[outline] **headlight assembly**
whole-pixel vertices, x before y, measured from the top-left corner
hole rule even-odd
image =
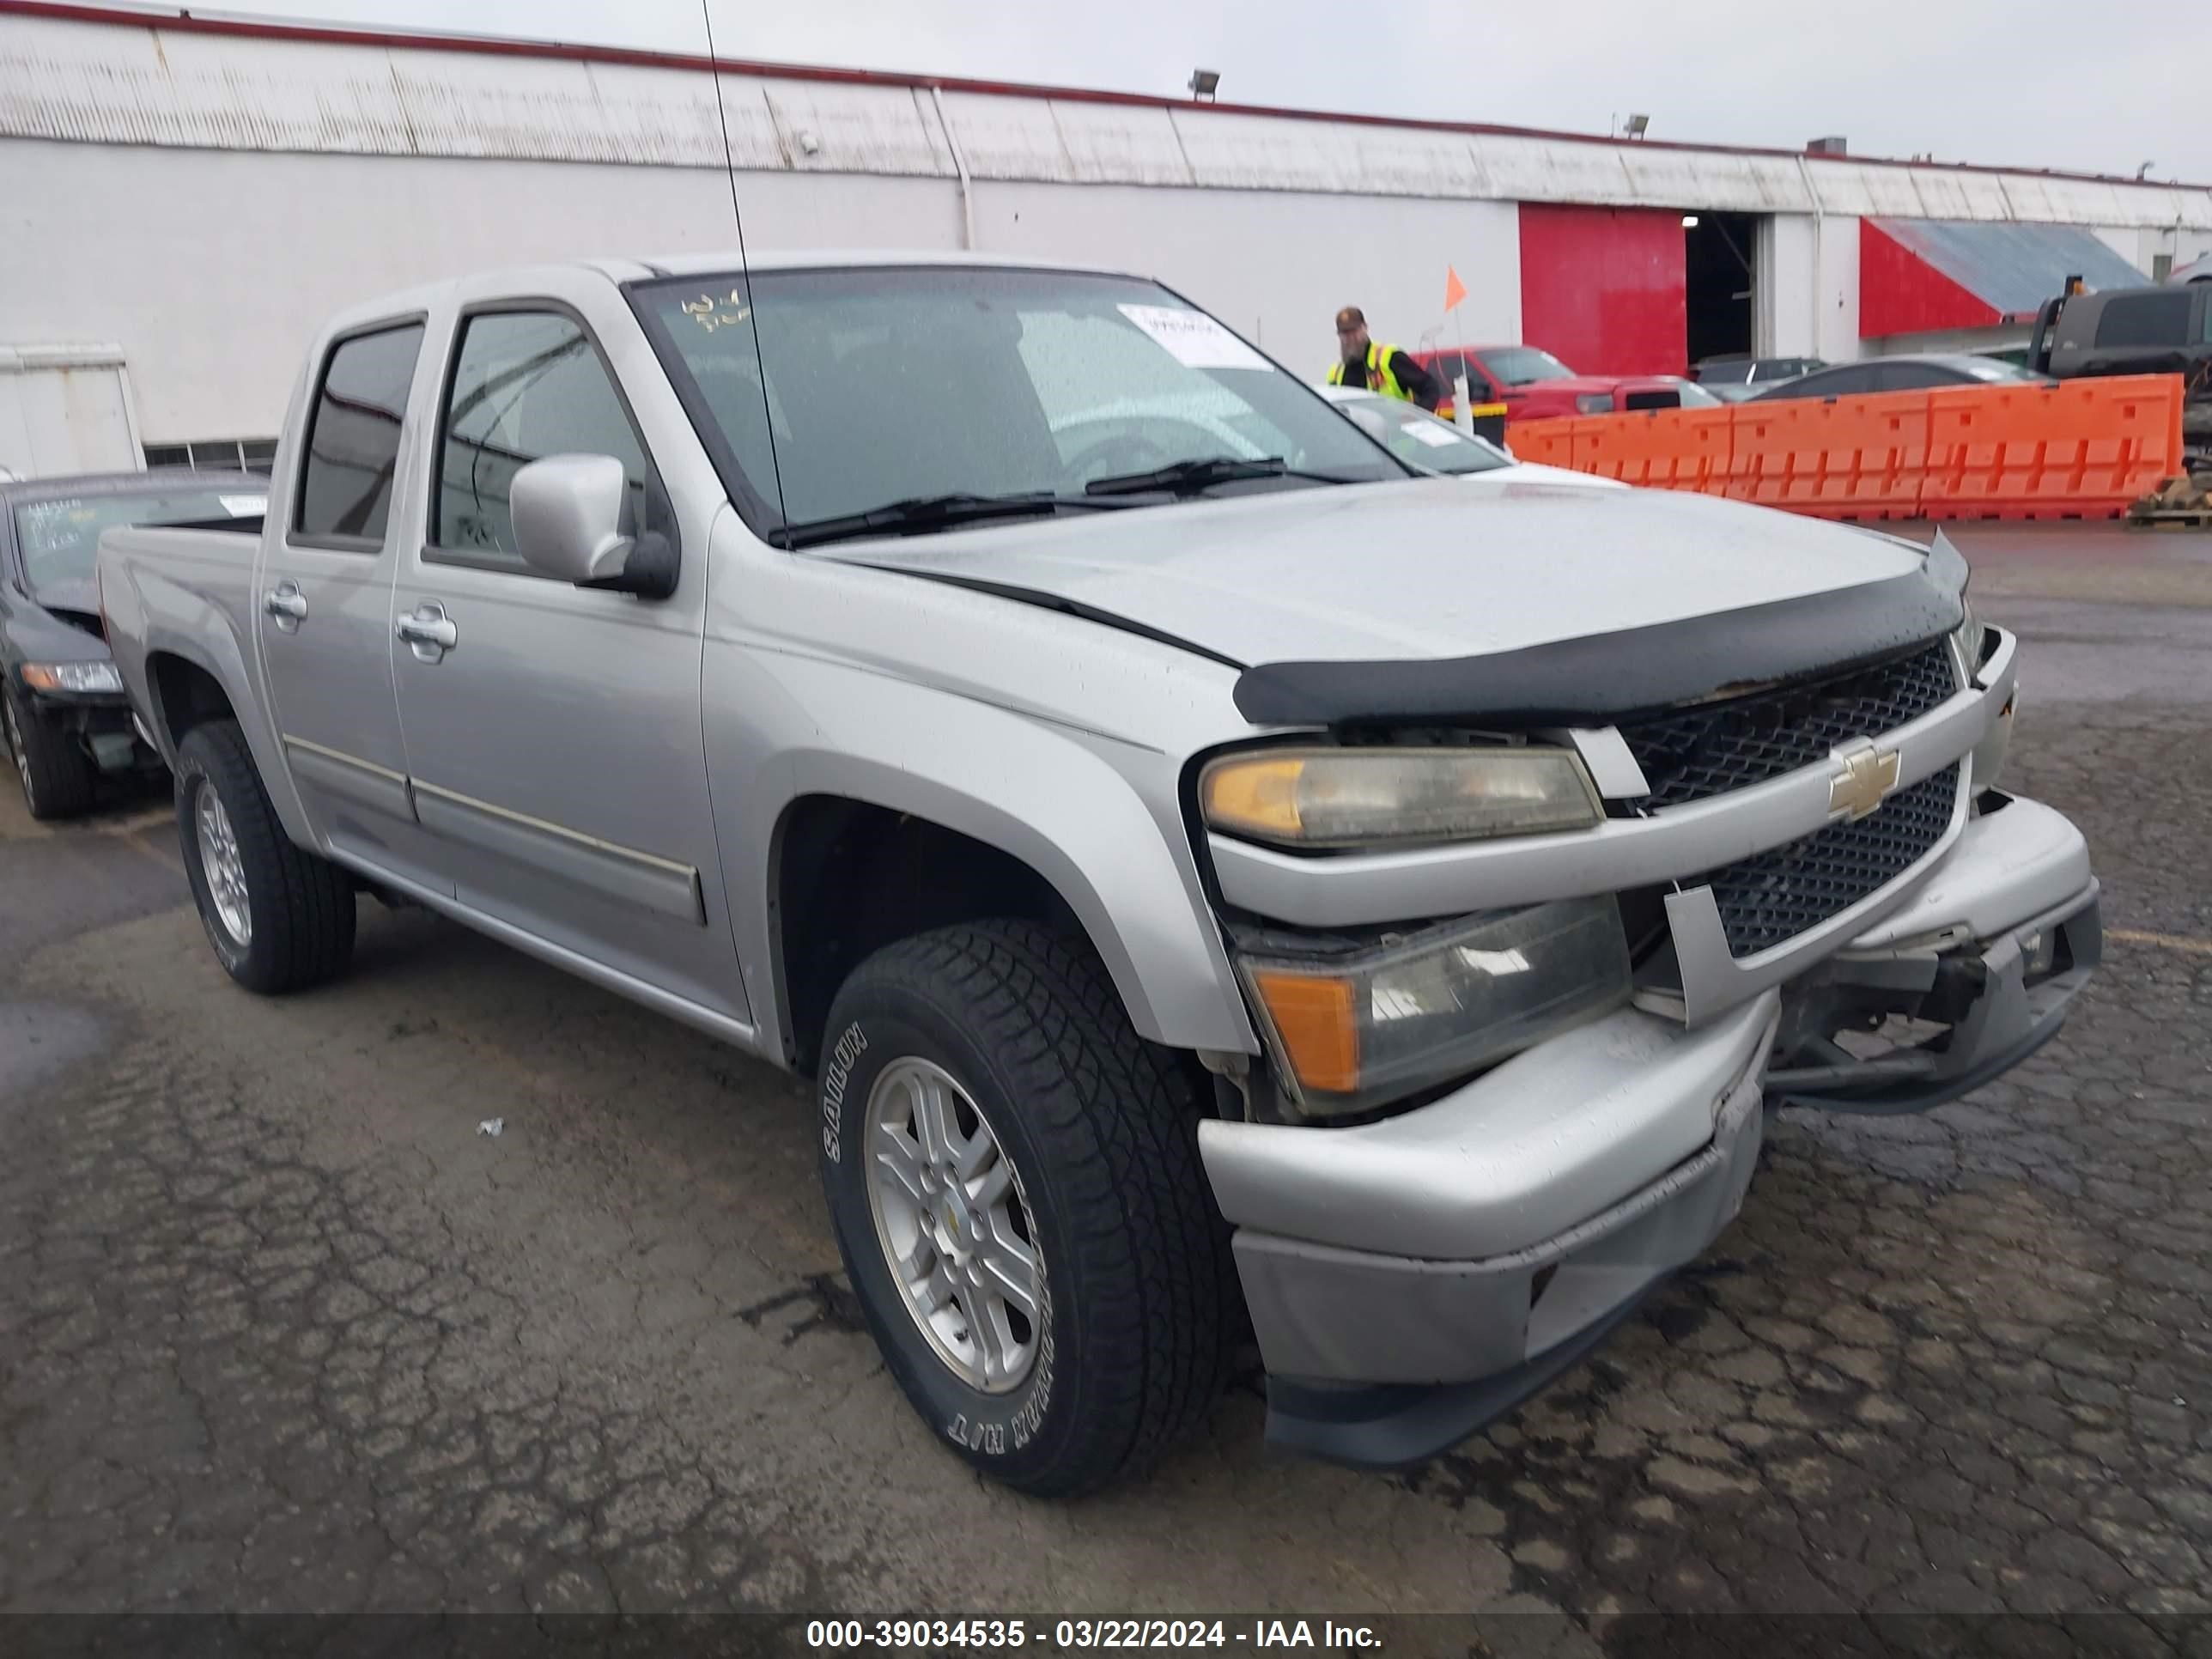
[[[1587,828],[1603,818],[1599,796],[1578,757],[1563,748],[1500,746],[1493,748],[1269,749],[1217,758],[1201,774],[1199,793],[1202,814],[1209,827],[1236,836],[1291,846],[1321,848],[1511,836]]]
[[[76,694],[120,693],[125,689],[119,672],[112,662],[96,661],[24,665],[20,672],[25,684],[36,690]]]
[[[1631,990],[1630,961],[1618,906],[1609,898],[1583,898],[1459,920],[1341,956],[1290,957],[1258,950],[1239,957],[1237,966],[1257,1006],[1284,1087],[1310,1115],[1361,1113],[1425,1087],[1459,1077],[1627,1002]]]

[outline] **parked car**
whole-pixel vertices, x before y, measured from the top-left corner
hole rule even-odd
[[[1701,360],[1691,368],[1691,377],[1720,400],[1731,403],[1745,401],[1772,386],[1827,367],[1825,360],[1810,356],[1756,357],[1747,354],[1726,354]]]
[[[1960,354],[1900,354],[1828,367],[1759,392],[1749,401],[1754,402],[1802,398],[1823,398],[1881,392],[1912,391],[1959,386],[2049,380],[2018,365],[1978,355]]]
[[[1322,386],[1320,393],[1401,461],[1423,471],[1461,477],[1488,484],[1540,483],[1614,489],[1626,488],[1620,481],[1545,465],[1520,461],[1506,448],[1462,431],[1449,421],[1409,403],[1358,388]]]
[[[1932,1106],[1995,1078],[2054,1034],[2099,957],[2098,890],[2081,835],[2054,811],[1999,789],[2020,647],[1970,610],[1957,551],[1702,496],[1598,488],[1486,489],[1410,470],[1221,325],[1157,283],[1095,271],[851,254],[620,261],[473,276],[349,309],[314,342],[285,420],[262,534],[142,527],[107,532],[98,561],[110,643],[136,708],[172,763],[189,884],[217,960],[249,990],[295,991],[346,969],[360,888],[405,896],[813,1079],[819,1169],[846,1270],[890,1373],[935,1436],[982,1473],[1032,1493],[1071,1493],[1139,1467],[1199,1422],[1249,1331],[1264,1358],[1271,1439],[1364,1467],[1427,1457],[1547,1384],[1728,1224],[1755,1171],[1765,1097],[1891,1111]],[[1236,456],[1170,412],[1179,390],[1266,450]],[[1123,398],[1134,423],[1066,434],[1060,416]]]
[[[97,541],[101,531],[116,526],[258,517],[263,508],[266,481],[251,475],[202,473],[178,469],[0,483],[0,732],[32,817],[43,820],[81,814],[93,805],[98,776],[159,767],[159,757],[134,732],[128,700],[102,635],[93,581]]]

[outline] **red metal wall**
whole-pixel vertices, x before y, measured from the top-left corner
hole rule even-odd
[[[1922,259],[1866,218],[1860,220],[1860,334],[1863,338],[1991,325],[2002,320],[1996,308]]]
[[[1595,374],[1683,374],[1686,365],[1686,306],[1684,232],[1678,212],[1523,204],[1519,210],[1523,342],[1551,351],[1578,373]]]

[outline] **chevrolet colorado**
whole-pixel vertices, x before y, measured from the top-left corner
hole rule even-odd
[[[362,890],[428,906],[813,1079],[821,1176],[845,1265],[894,1378],[941,1440],[984,1473],[1030,1492],[1073,1493],[1141,1467],[1205,1413],[1234,1354],[1257,1341],[1275,1443],[1366,1467],[1399,1466],[1448,1447],[1568,1367],[1728,1224],[1753,1176],[1765,1100],[1915,1111],[1977,1087],[2051,1038],[2099,959],[2098,890],[2081,836],[2057,812],[2001,790],[2018,641],[1972,614],[1957,552],[1696,495],[1419,477],[1276,362],[1154,282],[969,258],[689,256],[497,272],[392,296],[336,319],[302,367],[258,536],[205,528],[110,531],[98,552],[106,637],[137,712],[173,767],[185,864],[212,950],[241,986],[277,994],[343,971]]]

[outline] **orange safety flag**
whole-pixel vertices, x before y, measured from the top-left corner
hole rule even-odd
[[[1468,292],[1454,268],[1448,265],[1448,274],[1443,307],[1448,313],[1466,299]]]

